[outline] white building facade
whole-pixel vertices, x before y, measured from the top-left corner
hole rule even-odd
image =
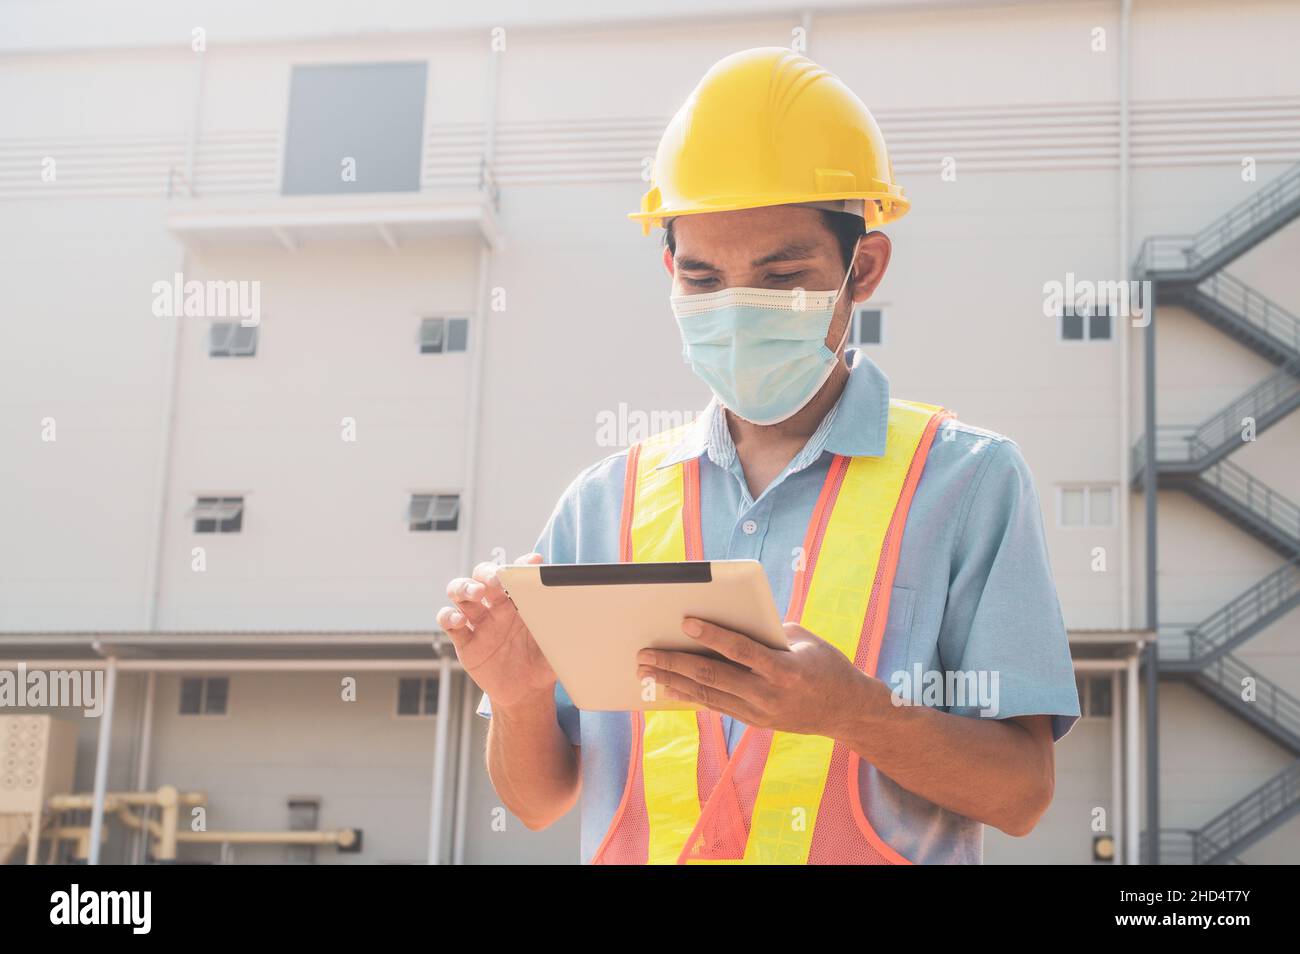
[[[724,54],[759,45],[800,46],[857,91],[879,119],[913,211],[890,231],[894,260],[857,333],[899,395],[942,404],[1019,442],[1037,480],[1057,584],[1079,666],[1085,716],[1058,746],[1056,801],[1029,838],[987,834],[986,861],[1090,863],[1116,847],[1131,862],[1147,817],[1148,714],[1135,654],[1159,633],[1159,824],[1165,860],[1294,861],[1300,842],[1300,655],[1296,641],[1300,537],[1300,363],[1300,222],[1300,70],[1289,40],[1300,31],[1300,5],[1277,2],[820,3],[815,7],[706,1],[627,5],[498,3],[449,12],[390,2],[315,23],[312,5],[125,4],[111,18],[92,3],[6,5],[0,40],[0,512],[0,661],[115,670],[113,722],[82,721],[75,789],[205,791],[213,829],[360,829],[360,850],[182,842],[180,861],[575,862],[576,817],[534,834],[501,808],[483,770],[478,701],[433,622],[447,580],[480,561],[526,553],[574,473],[648,422],[700,410],[709,395],[682,362],[657,243],[631,222],[660,130],[705,69]],[[1154,280],[1155,358],[1143,313],[1045,313],[1049,287]],[[1159,428],[1155,620],[1150,619],[1144,459],[1149,391]],[[108,818],[102,861],[141,858],[139,841]]]

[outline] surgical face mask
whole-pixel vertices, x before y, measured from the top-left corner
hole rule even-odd
[[[836,307],[853,271],[850,267],[838,292],[733,287],[705,294],[671,296],[670,300],[683,339],[683,356],[725,407],[752,424],[769,425],[788,419],[809,403],[831,374],[851,322],[846,322],[844,338],[833,352],[825,343]]]

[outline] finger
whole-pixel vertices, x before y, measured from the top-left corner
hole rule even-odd
[[[726,661],[691,653],[646,649],[638,653],[639,672],[643,669],[658,681],[672,686],[671,676],[684,677],[696,684],[720,690],[732,695],[747,697],[758,696],[764,687],[762,679],[751,672]]]
[[[464,647],[473,636],[473,631],[466,616],[458,610],[444,605],[436,614],[436,622],[452,641],[454,646],[458,651]]]
[[[500,565],[493,561],[486,561],[478,563],[472,572],[471,577],[485,586],[484,598],[489,606],[496,604],[508,598],[504,586],[499,576]],[[542,562],[542,555],[534,552],[522,556],[514,562],[518,564],[532,564]]]
[[[759,710],[750,701],[711,686],[703,686],[678,673],[664,673],[669,682],[664,682],[656,677],[656,688],[662,687],[664,698],[696,703],[749,724],[755,724],[759,717]]]
[[[453,579],[447,586],[446,595],[467,618],[471,626],[476,625],[488,615],[488,608],[481,602],[487,590],[482,583],[476,580],[464,577]]]
[[[776,652],[745,635],[697,618],[687,617],[682,624],[683,632],[695,639],[702,645],[761,676],[770,677],[780,665]]]
[[[491,561],[485,561],[476,565],[472,572],[472,578],[484,587],[483,600],[489,606],[502,602],[508,598],[503,584],[498,574],[501,565]]]

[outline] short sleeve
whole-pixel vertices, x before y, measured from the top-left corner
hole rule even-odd
[[[545,563],[576,563],[577,540],[576,535],[576,492],[583,475],[579,475],[561,497],[536,542],[534,550],[542,555]],[[580,715],[563,686],[557,680],[555,694],[558,722],[571,744],[580,746]],[[475,712],[486,718],[491,718],[491,704],[488,696],[485,692]]]
[[[939,636],[939,651],[944,670],[960,672],[971,685],[987,685],[977,704],[950,708],[954,714],[1002,719],[1025,715],[1052,715],[1053,739],[1059,741],[1078,720],[1080,709],[1068,639],[1049,560],[1039,500],[1026,462],[1013,440],[996,442],[973,486],[955,544],[950,575],[948,601]]]

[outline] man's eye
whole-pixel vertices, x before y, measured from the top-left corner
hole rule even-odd
[[[769,280],[776,283],[794,281],[807,273],[803,270],[794,272],[778,274],[774,273],[769,274]]]
[[[717,279],[712,277],[699,279],[683,276],[682,279],[685,285],[695,288],[701,288],[708,287],[715,283]]]

